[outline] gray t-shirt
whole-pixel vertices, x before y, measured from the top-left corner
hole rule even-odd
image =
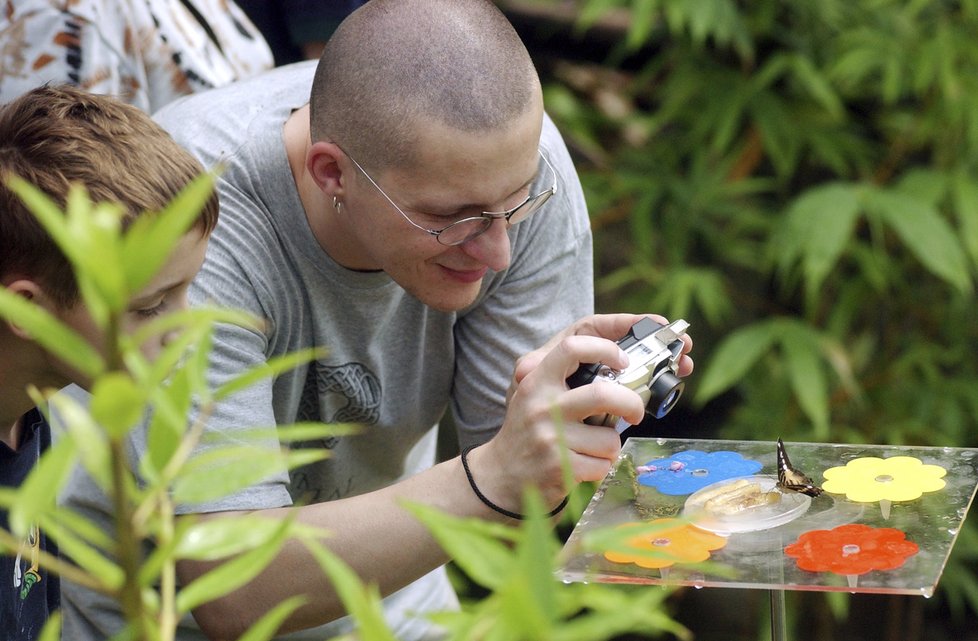
[[[338,265],[323,251],[312,234],[298,196],[283,146],[283,125],[290,113],[307,103],[315,62],[282,67],[258,78],[175,102],[156,115],[159,122],[208,167],[224,164],[220,179],[221,217],[192,292],[193,300],[244,309],[268,321],[263,332],[221,326],[214,338],[214,379],[218,382],[270,358],[312,346],[324,346],[329,352],[317,362],[265,381],[221,405],[208,422],[208,429],[231,435],[240,428],[305,420],[358,423],[364,427],[357,435],[332,438],[318,444],[332,451],[328,459],[289,474],[285,472],[217,503],[181,507],[183,513],[279,507],[295,502],[325,501],[366,493],[417,473],[435,463],[434,428],[447,410],[451,410],[461,446],[487,441],[501,425],[505,412],[505,396],[516,358],[542,344],[557,331],[593,310],[591,234],[581,186],[563,141],[549,118],[545,118],[541,144],[558,174],[558,192],[536,215],[509,230],[513,254],[509,269],[487,275],[477,302],[461,312],[442,312],[427,307],[382,272],[356,272]],[[443,571],[437,570],[387,599],[390,622],[399,639],[425,638],[430,625],[417,614],[458,607]],[[71,625],[72,611],[86,608],[88,596],[72,586],[67,596],[66,625]],[[104,634],[91,629],[71,639],[98,639]],[[115,630],[112,622],[88,615],[101,629]],[[290,638],[324,638],[323,628]],[[190,631],[179,639],[198,638]],[[535,183],[534,192],[550,186]]]

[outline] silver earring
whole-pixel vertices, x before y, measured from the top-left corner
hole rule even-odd
[[[334,197],[333,195],[333,206],[336,211],[339,212],[342,206],[342,204],[335,195]]]

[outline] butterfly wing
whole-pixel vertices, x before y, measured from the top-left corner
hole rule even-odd
[[[821,488],[815,486],[812,479],[792,466],[790,460],[787,455],[782,440],[779,438],[777,442],[777,456],[778,478],[777,486],[782,489],[801,493],[813,497],[819,496],[822,492]]]

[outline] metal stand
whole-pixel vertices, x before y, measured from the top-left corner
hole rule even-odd
[[[785,594],[783,590],[770,590],[771,614],[771,641],[786,641],[787,637],[786,631],[785,612]]]

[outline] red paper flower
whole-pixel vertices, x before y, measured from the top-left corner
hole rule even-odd
[[[905,539],[905,532],[892,528],[876,528],[861,524],[847,524],[828,530],[814,530],[802,534],[796,542],[787,546],[784,551],[786,555],[797,559],[798,568],[813,572],[831,572],[842,575],[860,575],[875,570],[889,570],[902,566],[907,558],[919,552],[918,545]]]

